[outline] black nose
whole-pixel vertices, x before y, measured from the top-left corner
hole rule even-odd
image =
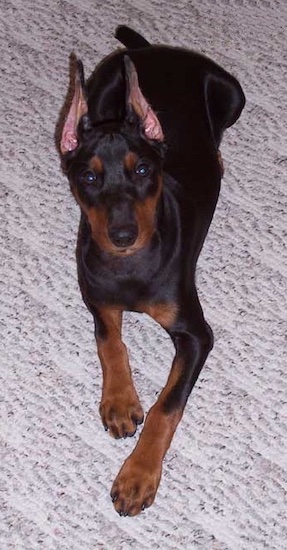
[[[138,235],[138,230],[136,225],[132,224],[120,226],[112,226],[109,230],[109,237],[111,241],[116,247],[121,248],[126,248],[134,244]]]

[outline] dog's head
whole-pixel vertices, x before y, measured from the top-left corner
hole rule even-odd
[[[128,56],[124,56],[124,66],[126,86],[126,102],[124,119],[120,121],[92,124],[89,115],[85,89],[82,64],[78,61],[76,74],[74,95],[62,133],[60,148],[72,191],[90,225],[93,239],[102,250],[119,255],[131,254],[147,245],[155,231],[156,211],[162,188],[163,134],[159,120],[143,95],[139,86],[137,73],[134,65]]]

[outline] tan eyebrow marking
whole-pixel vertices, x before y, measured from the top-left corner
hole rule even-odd
[[[89,167],[97,173],[99,174],[103,173],[104,170],[103,163],[100,157],[96,155],[89,161]]]
[[[125,155],[124,160],[124,165],[127,170],[130,171],[134,170],[135,167],[138,159],[138,156],[134,153],[130,151]]]

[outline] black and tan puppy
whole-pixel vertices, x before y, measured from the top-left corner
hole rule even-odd
[[[79,281],[84,301],[94,317],[96,342],[103,371],[103,388],[100,412],[104,426],[116,438],[131,436],[143,419],[143,411],[133,383],[126,348],[121,339],[122,313],[127,310],[147,313],[163,326],[173,341],[176,353],[166,385],[148,414],[137,445],[122,467],[113,485],[111,494],[116,510],[122,515],[135,515],[153,503],[161,477],[163,460],[184,410],[185,405],[213,343],[212,331],[206,322],[199,302],[195,284],[196,263],[211,221],[218,197],[223,170],[219,149],[223,131],[237,120],[244,105],[244,96],[238,81],[209,59],[191,51],[164,46],[152,46],[142,37],[126,27],[120,27],[115,36],[130,49],[117,51],[105,59],[85,84],[81,62],[78,62],[74,95],[62,133],[61,152],[64,166],[74,195],[81,209],[77,256]]]

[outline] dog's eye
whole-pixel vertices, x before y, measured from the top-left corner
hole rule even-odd
[[[92,171],[91,170],[87,170],[80,173],[78,178],[80,183],[82,184],[91,185],[97,182],[97,175]]]
[[[148,164],[144,163],[140,163],[137,167],[136,170],[136,174],[142,177],[146,177],[150,172],[150,168]]]

